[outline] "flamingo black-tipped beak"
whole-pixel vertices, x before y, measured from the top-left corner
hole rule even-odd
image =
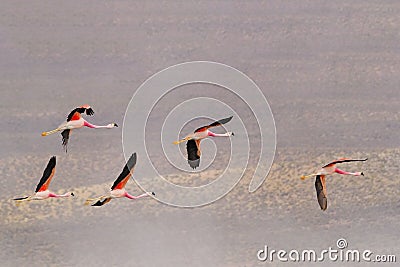
[[[153,192],[150,193],[154,196],[155,196],[155,193]]]
[[[232,134],[233,137],[235,135],[233,131]]]
[[[117,127],[118,127],[117,123],[114,123],[114,126]]]
[[[364,176],[364,174],[365,173],[361,172],[361,175]]]
[[[71,192],[71,196],[75,196],[73,192]]]

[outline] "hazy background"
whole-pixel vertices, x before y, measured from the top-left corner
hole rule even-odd
[[[258,263],[256,253],[266,245],[274,249],[326,249],[342,237],[347,239],[350,249],[369,249],[378,254],[396,254],[399,262],[400,181],[398,177],[400,154],[399,122],[400,46],[400,2],[392,1],[177,1],[17,1],[1,1],[0,16],[0,171],[0,259],[3,266],[117,266],[280,266],[284,263]],[[255,81],[268,99],[275,118],[277,133],[277,154],[271,172],[263,186],[254,194],[247,193],[250,169],[240,184],[227,196],[211,205],[195,209],[182,209],[170,207],[149,199],[132,202],[125,199],[113,201],[100,209],[82,206],[86,197],[105,193],[123,167],[121,128],[106,130],[81,129],[72,134],[67,156],[62,150],[60,135],[41,137],[40,132],[57,127],[74,107],[87,103],[92,105],[96,113],[89,120],[97,125],[115,122],[121,125],[128,102],[137,88],[151,75],[171,65],[192,60],[206,60],[220,62],[239,69]],[[349,171],[365,171],[366,177],[347,177],[336,175],[328,180],[328,210],[322,213],[315,198],[314,180],[300,181],[300,175],[312,172],[322,164],[341,156],[354,157],[368,157],[370,161],[342,166]],[[74,190],[77,196],[73,199],[37,202],[17,207],[9,199],[33,191],[51,154],[58,156],[57,172],[51,186],[54,191]],[[126,187],[133,195],[141,192],[131,181]],[[174,177],[177,183],[190,184],[185,175]],[[212,169],[203,175],[205,181],[217,173]],[[197,89],[181,98],[202,95]]]

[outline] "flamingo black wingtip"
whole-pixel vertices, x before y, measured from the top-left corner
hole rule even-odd
[[[197,169],[195,168],[199,167],[200,161],[200,157],[199,159],[193,160],[188,160],[188,163],[192,169]]]
[[[90,116],[92,116],[94,113],[94,111],[91,107],[86,109],[86,114]]]

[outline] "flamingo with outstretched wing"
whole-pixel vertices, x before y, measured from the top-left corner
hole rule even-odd
[[[64,198],[72,196],[74,196],[74,192],[68,192],[64,194],[59,195],[51,192],[48,189],[50,183],[55,173],[56,161],[56,157],[54,156],[50,158],[50,159],[37,186],[34,195],[16,198],[12,199],[19,202],[26,201],[37,200],[41,200],[49,198]]]
[[[327,198],[326,183],[325,179],[327,175],[332,175],[330,174],[338,173],[343,175],[364,176],[364,172],[347,172],[340,169],[336,167],[336,164],[344,163],[348,162],[365,161],[367,160],[367,158],[363,159],[356,159],[342,158],[331,162],[325,165],[316,173],[304,176],[300,176],[302,180],[316,175],[315,186],[317,195],[317,199],[320,206],[322,210],[327,210]]]
[[[118,177],[114,182],[112,186],[109,194],[105,195],[95,198],[90,198],[86,200],[85,205],[92,203],[94,203],[90,206],[101,206],[107,203],[113,199],[118,198],[124,197],[135,200],[144,197],[156,194],[153,192],[147,192],[137,196],[130,195],[125,189],[126,184],[132,175],[135,166],[137,161],[137,157],[136,153],[133,153],[124,167],[122,171]]]
[[[111,123],[107,125],[101,126],[95,125],[88,122],[82,118],[81,114],[85,113],[90,116],[94,114],[93,109],[88,105],[82,105],[84,106],[78,107],[71,111],[69,115],[67,116],[67,120],[63,123],[57,128],[53,130],[47,132],[43,132],[41,136],[45,136],[61,131],[62,139],[62,145],[67,153],[67,145],[69,140],[70,134],[73,129],[77,129],[81,128],[85,126],[91,128],[99,129],[100,128],[105,128],[110,129],[119,126],[115,123]]]
[[[219,126],[220,126],[229,122],[233,117],[232,115],[231,117],[225,118],[214,122],[206,126],[203,126],[197,129],[192,133],[188,135],[184,138],[178,141],[175,141],[174,144],[179,144],[183,142],[187,141],[186,146],[187,150],[188,162],[190,166],[194,169],[200,166],[200,158],[201,154],[200,145],[201,140],[208,137],[227,137],[234,136],[234,132],[228,132],[221,134],[214,133],[208,129]]]

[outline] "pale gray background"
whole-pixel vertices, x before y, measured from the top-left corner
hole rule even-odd
[[[398,1],[177,1],[12,1],[0,1],[0,143],[1,197],[0,258],[2,266],[38,266],[43,264],[54,266],[269,266],[256,260],[256,252],[266,244],[275,249],[324,249],[335,244],[337,238],[346,237],[350,248],[370,249],[378,253],[393,253],[400,257],[399,237],[400,183],[398,179],[400,154],[399,148],[400,5]],[[68,156],[62,152],[59,135],[41,137],[40,133],[58,126],[73,107],[87,103],[92,105],[96,113],[89,121],[99,124],[114,122],[121,124],[126,107],[136,88],[151,75],[171,65],[192,60],[210,60],[224,63],[243,71],[257,83],[269,101],[276,120],[278,147],[275,163],[267,182],[254,194],[247,194],[248,179],[229,195],[215,204],[198,209],[180,209],[169,207],[148,199],[135,203],[125,200],[113,201],[100,209],[81,206],[85,197],[105,192],[123,166],[121,129],[105,130],[82,129],[72,133]],[[369,162],[344,166],[349,170],[363,170],[367,174],[365,178],[334,177],[328,182],[329,207],[326,212],[320,211],[315,196],[313,181],[301,182],[299,176],[338,156],[369,157]],[[8,199],[33,190],[50,155],[58,155],[57,175],[52,183],[53,190],[74,189],[78,193],[76,199],[47,201],[18,208]],[[126,187],[133,193],[140,193],[133,182]],[[185,177],[175,177],[176,181],[188,182]]]

